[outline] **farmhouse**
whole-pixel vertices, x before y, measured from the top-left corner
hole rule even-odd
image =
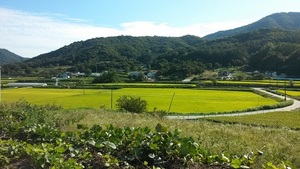
[[[156,79],[156,75],[158,71],[156,70],[152,70],[147,73],[148,80],[151,80],[154,79],[152,80]]]
[[[131,79],[139,79],[137,78],[145,79],[146,81],[146,77],[144,73],[139,71],[131,71],[133,72],[129,72],[129,75]]]
[[[8,83],[7,86],[10,87],[44,87],[48,85],[45,83]]]
[[[70,73],[69,72],[65,72],[59,75],[60,80],[61,79],[69,79],[70,77]]]

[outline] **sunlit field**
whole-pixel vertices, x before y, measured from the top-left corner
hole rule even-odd
[[[300,96],[300,91],[286,90],[286,92],[287,95],[293,96],[297,97]],[[279,93],[284,94],[285,92],[284,90],[278,90],[278,92],[281,92]]]
[[[290,86],[290,81],[278,80],[245,80],[241,81],[225,80],[218,80],[217,83],[227,85],[225,84],[232,85],[261,85],[277,87]],[[300,81],[293,81],[293,86],[300,86]],[[211,83],[211,81],[204,81],[207,83]]]
[[[96,85],[104,86],[108,86],[112,85],[117,86],[129,86],[127,85],[134,86],[163,86],[161,87],[166,86],[175,86],[173,87],[179,86],[186,85],[184,86],[188,86],[192,87],[197,85],[193,84],[188,84],[180,83],[176,84],[168,83],[152,83],[148,82],[150,83],[112,83],[114,84],[110,83],[99,83]]]
[[[223,122],[234,123],[246,124],[260,126],[282,127],[286,127],[294,129],[300,129],[300,122],[299,124],[300,118],[300,112],[298,111],[292,111],[288,112],[273,112],[262,114],[257,114],[240,116],[228,117],[214,117],[208,118],[211,120]]]
[[[60,105],[67,109],[72,108],[99,108],[116,109],[116,101],[120,96],[125,95],[140,97],[148,102],[148,111],[161,110],[179,113],[201,113],[222,112],[226,112],[240,110],[266,105],[276,104],[276,101],[262,97],[251,92],[245,91],[232,91],[210,90],[182,89],[143,88],[127,88],[115,90],[78,89],[45,89],[23,88],[17,88],[15,89],[10,89],[2,90],[2,100],[8,102],[14,102],[22,99],[34,104],[53,104]]]

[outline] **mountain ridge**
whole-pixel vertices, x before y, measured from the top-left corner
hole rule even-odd
[[[261,29],[274,29],[291,30],[295,30],[300,29],[300,12],[291,12],[285,13],[287,12],[282,12],[280,13],[275,13],[267,16],[257,21],[247,25],[232,29],[228,30],[220,31],[204,36],[203,38],[207,40],[217,39],[231,36],[256,30]]]
[[[8,64],[13,63],[21,62],[25,60],[27,60],[27,58],[22,57],[6,49],[0,48],[0,65]]]
[[[279,23],[279,18],[283,18],[281,23],[290,23],[291,25],[285,25],[286,30],[281,27],[275,26],[271,28],[257,29],[234,35],[221,38],[209,39],[201,38],[196,36],[188,35],[180,37],[170,37],[148,36],[138,37],[128,36],[106,37],[93,38],[88,40],[75,42],[51,52],[43,54],[23,62],[21,66],[15,66],[11,65],[6,67],[5,72],[8,73],[23,74],[27,72],[32,72],[41,73],[33,70],[37,68],[46,68],[47,70],[42,73],[43,75],[49,74],[49,76],[53,75],[54,67],[65,67],[66,71],[75,72],[98,72],[110,70],[135,71],[145,68],[155,70],[159,70],[159,75],[166,76],[170,76],[170,79],[182,79],[188,75],[199,74],[204,70],[209,69],[213,70],[222,67],[229,67],[236,66],[243,67],[245,71],[252,71],[256,70],[265,71],[275,71],[295,76],[300,76],[300,54],[300,29],[293,28],[299,24],[292,22],[300,18],[299,12],[294,14],[297,18],[292,21],[288,22],[284,14],[279,13],[265,17],[258,22],[262,25],[275,25],[271,18],[277,18],[275,23]],[[267,20],[272,20],[264,23]]]

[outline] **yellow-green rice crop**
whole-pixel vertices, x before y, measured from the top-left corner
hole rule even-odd
[[[148,110],[151,111],[155,109],[160,110],[168,111],[170,106],[170,112],[185,113],[199,113],[222,112],[241,110],[266,105],[276,104],[276,101],[259,96],[251,92],[245,91],[233,91],[211,90],[182,89],[174,88],[169,89],[157,88],[126,88],[117,90],[75,89],[45,89],[23,88],[17,89],[8,89],[2,91],[2,100],[4,101],[11,102],[23,99],[31,103],[38,104],[54,104],[63,106],[65,108],[96,108],[103,107],[116,109],[116,100],[123,95],[127,95],[140,97],[148,102]],[[173,96],[173,102],[171,102]]]
[[[300,91],[286,90],[286,93],[288,95],[293,96],[297,96],[295,97],[300,96]],[[279,93],[284,94],[285,92],[284,90],[278,90]]]
[[[220,84],[237,85],[259,85],[274,86],[274,87],[278,86],[282,87],[286,85],[286,86],[290,86],[290,81],[278,80],[245,80],[241,81],[227,80],[219,80],[216,82]],[[296,86],[300,86],[300,81],[293,81],[293,85]],[[211,83],[211,81],[203,81],[206,83]]]
[[[168,86],[175,86],[173,87],[184,85],[194,87],[192,86],[197,86],[194,84],[190,84],[180,83],[176,84],[168,83],[154,83],[151,82],[147,83],[112,83],[114,84],[110,83],[100,83],[96,85],[104,86],[108,86],[112,85],[117,86],[129,86],[127,85],[136,86],[163,86],[161,87]]]
[[[293,128],[296,129],[300,129],[300,122],[299,124],[300,118],[300,112],[298,111],[292,111],[288,112],[273,112],[262,114],[246,115],[242,116],[226,117],[214,117],[208,118],[217,121],[235,123],[249,124],[251,125],[264,126],[283,127]]]

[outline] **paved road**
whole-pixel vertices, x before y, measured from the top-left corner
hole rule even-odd
[[[300,101],[287,97],[287,100],[292,100],[295,102],[291,105],[286,107],[274,109],[269,110],[265,110],[253,111],[238,113],[223,114],[211,115],[191,115],[181,116],[183,115],[178,116],[174,115],[166,116],[166,118],[171,119],[176,119],[191,120],[201,118],[210,117],[214,117],[231,116],[238,116],[254,114],[259,114],[272,112],[285,111],[289,111],[294,110],[298,108],[300,108]],[[262,88],[254,88],[252,89],[256,90],[284,99],[284,96],[282,96],[272,93],[266,91],[261,89]]]

